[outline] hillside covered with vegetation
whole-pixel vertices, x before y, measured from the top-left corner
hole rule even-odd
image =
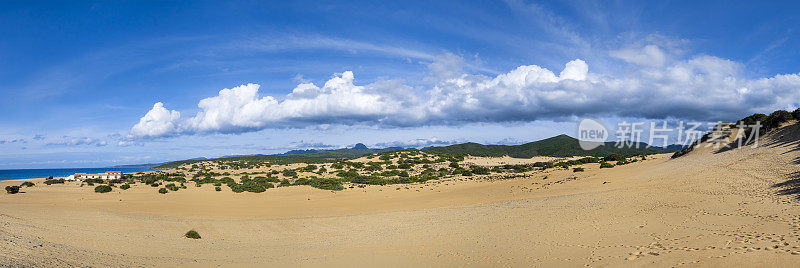
[[[466,143],[440,147],[434,147],[423,150],[426,152],[436,154],[484,156],[508,156],[518,158],[530,158],[536,156],[552,156],[556,157],[575,156],[605,156],[613,154],[628,155],[654,154],[659,153],[673,152],[677,150],[670,148],[649,147],[641,142],[639,148],[632,147],[617,148],[614,142],[608,142],[604,145],[589,151],[582,150],[577,139],[564,135],[560,135],[551,138],[519,145],[484,145],[476,143]],[[228,157],[213,159],[174,161],[154,167],[154,169],[163,169],[174,168],[184,164],[211,160],[222,161],[240,161],[252,163],[288,164],[295,163],[327,163],[339,160],[356,158],[361,156],[389,151],[397,151],[403,149],[395,148],[369,149],[363,146],[331,150],[319,150],[306,153],[298,153],[274,155],[261,155]]]
[[[580,156],[606,156],[611,154],[630,155],[665,153],[675,151],[670,149],[655,147],[648,147],[647,144],[640,143],[638,147],[631,147],[617,148],[614,142],[606,142],[603,146],[587,151],[582,149],[579,144],[579,140],[566,135],[560,135],[551,138],[519,145],[484,145],[476,143],[466,143],[447,146],[430,148],[427,152],[453,154],[463,154],[476,156],[497,157],[506,155],[511,157],[520,158],[530,158],[536,156],[550,156],[557,157]]]

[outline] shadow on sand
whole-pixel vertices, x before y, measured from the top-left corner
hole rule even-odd
[[[772,136],[778,138],[772,142],[771,142],[762,146],[775,147],[790,147],[791,149],[781,154],[785,154],[792,153],[800,150],[800,122],[780,129],[775,133],[770,133]],[[789,180],[772,185],[773,188],[780,188],[777,192],[778,195],[794,195],[796,199],[800,200],[800,171],[789,174]],[[800,157],[796,157],[793,161],[793,164],[798,165],[800,164]]]

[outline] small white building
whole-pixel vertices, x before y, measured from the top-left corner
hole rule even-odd
[[[67,178],[69,180],[75,180],[96,179],[108,180],[117,179],[122,179],[122,172],[120,171],[110,171],[108,172],[95,174],[77,173]]]

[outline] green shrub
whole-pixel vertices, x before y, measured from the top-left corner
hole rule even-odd
[[[161,194],[164,194],[168,193],[168,190],[165,188],[161,188],[157,191]]]
[[[90,183],[94,184],[95,183],[100,184],[104,183],[104,180],[100,179],[85,179],[84,182],[88,183],[86,184]]]
[[[112,190],[111,186],[105,185],[101,185],[96,187],[95,187],[94,191],[97,193],[104,193],[111,192]]]
[[[122,184],[124,185],[120,185],[119,188],[123,190],[126,190],[130,188],[131,186],[128,184]]]
[[[215,191],[221,191],[221,187],[217,186],[215,187]]]
[[[482,175],[489,175],[490,173],[490,169],[486,167],[480,166],[473,166],[471,167],[471,171],[473,174]]]
[[[781,123],[789,121],[793,119],[793,115],[787,111],[783,110],[778,110],[770,114],[763,123],[766,131],[779,127]]]
[[[792,115],[795,120],[800,120],[800,108],[797,109],[792,112]]]
[[[602,162],[604,163],[601,163],[600,168],[613,168],[614,166],[615,165],[606,162]]]
[[[537,162],[532,165],[535,167],[540,167],[544,169],[551,168],[553,168],[555,165],[551,162]],[[513,168],[516,172],[516,170],[521,169],[519,166],[523,166],[524,168],[524,165],[513,165]],[[523,170],[522,172],[524,172]]]
[[[739,120],[738,124],[750,125],[754,125],[757,122],[762,122],[766,120],[768,116],[764,114],[763,114],[758,113],[751,115],[740,120]]]
[[[583,172],[584,170],[584,168],[579,167],[577,168],[573,168],[573,172]]]
[[[45,181],[44,184],[48,185],[57,184],[61,184],[65,183],[65,180],[63,179],[50,179]]]
[[[603,158],[604,161],[625,161],[626,159],[627,158],[619,154],[614,153],[616,154],[611,154]]]
[[[189,230],[185,235],[186,238],[193,239],[201,239],[201,237],[198,232],[194,230]]]
[[[5,189],[6,190],[8,194],[15,194],[19,193],[20,189],[20,187],[18,186],[6,186]]]
[[[263,185],[255,183],[246,183],[248,184],[243,184],[245,192],[246,191],[256,193],[260,193],[266,191],[267,188]],[[268,185],[272,185],[271,183]]]
[[[287,169],[282,171],[282,175],[286,177],[292,177],[297,176],[297,172],[293,170]]]
[[[241,193],[245,191],[245,187],[243,185],[239,184],[230,184],[228,185],[234,193]]]
[[[333,190],[337,191],[345,189],[344,188],[340,180],[335,179],[325,178],[315,178],[310,181],[309,185],[315,188],[326,190]]]
[[[290,181],[287,179],[283,179],[285,180],[282,180],[278,186],[279,187],[283,187],[290,186],[292,185]]]
[[[456,162],[451,162],[449,165],[449,167],[454,168],[458,168],[459,166],[460,165]]]
[[[25,182],[24,182],[19,186],[22,187],[31,187],[35,185],[34,183],[27,181]]]
[[[165,185],[165,188],[171,191],[177,191],[182,187],[180,187],[173,183],[170,183]]]

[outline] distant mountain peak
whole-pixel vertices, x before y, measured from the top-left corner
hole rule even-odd
[[[365,150],[369,148],[365,145],[366,144],[361,143],[357,143],[353,148],[354,149],[361,150]]]

